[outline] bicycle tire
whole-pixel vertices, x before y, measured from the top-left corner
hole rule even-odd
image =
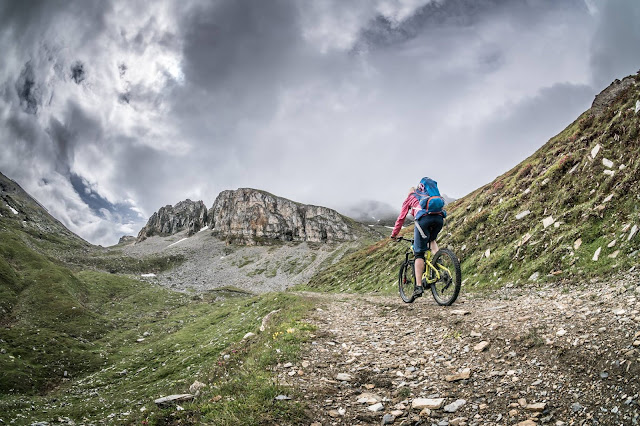
[[[412,303],[415,299],[413,295],[415,284],[415,276],[414,261],[404,261],[400,266],[398,278],[398,286],[401,299],[406,303]]]
[[[445,271],[441,274],[440,279],[431,285],[432,294],[436,302],[442,306],[449,306],[454,303],[458,296],[461,288],[461,270],[459,261],[453,252],[449,249],[443,248],[438,251],[435,255],[432,262],[435,265],[439,263],[447,268],[453,276]],[[432,277],[435,273],[431,272]]]

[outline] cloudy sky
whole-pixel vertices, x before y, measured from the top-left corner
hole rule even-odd
[[[636,0],[182,0],[172,1],[0,0],[0,172],[17,181],[75,233],[96,244],[113,245],[122,234],[135,235],[157,208],[189,198],[211,206],[220,190],[254,186],[297,201],[344,209],[363,200],[378,200],[399,207],[408,188],[426,174],[438,180],[442,192],[459,198],[522,161],[589,107],[595,95],[614,80],[636,72],[640,67],[640,3]]]

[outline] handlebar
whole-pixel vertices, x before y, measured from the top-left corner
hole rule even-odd
[[[396,237],[396,242],[405,241],[409,242],[413,244],[414,243],[414,239],[409,239],[402,237],[398,237],[397,239]]]

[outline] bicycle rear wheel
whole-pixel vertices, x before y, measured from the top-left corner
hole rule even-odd
[[[398,281],[399,292],[402,299],[405,303],[412,303],[414,300],[413,294],[415,285],[415,278],[414,261],[406,261],[401,264],[399,272]]]
[[[459,261],[452,251],[445,248],[438,251],[434,257],[432,262],[440,271],[440,279],[431,285],[431,290],[434,298],[439,305],[446,306],[453,304],[459,294],[461,286],[461,271]],[[431,272],[432,276],[435,273]]]

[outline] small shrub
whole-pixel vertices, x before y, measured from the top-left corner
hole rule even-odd
[[[530,164],[527,164],[519,170],[518,175],[517,174],[518,179],[522,179],[530,175],[532,168],[533,170],[533,165],[529,163]]]
[[[591,127],[594,121],[594,116],[593,114],[589,114],[580,120],[579,125],[580,130],[583,131]]]
[[[575,162],[574,157],[572,153],[571,153],[564,155],[558,162],[558,168],[561,170],[569,169],[570,167],[574,165]]]

